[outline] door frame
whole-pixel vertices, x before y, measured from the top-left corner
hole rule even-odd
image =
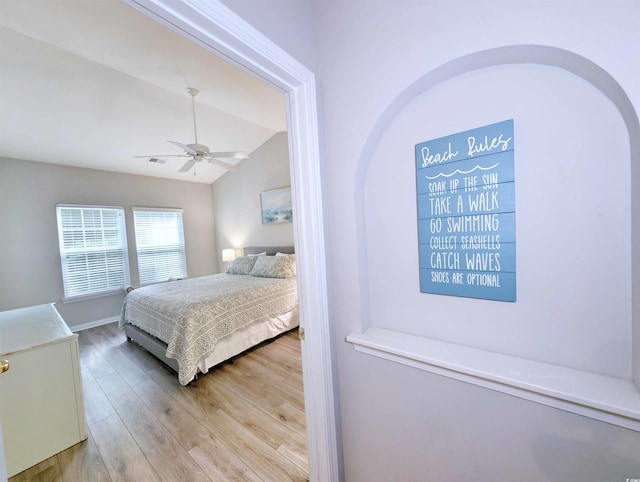
[[[328,304],[322,192],[318,132],[318,121],[315,78],[314,74],[218,0],[121,0],[125,3],[285,94],[287,105],[288,135],[294,216],[293,227],[297,254],[300,321],[305,336],[302,342],[302,355],[307,443],[310,480],[335,481],[340,480],[337,421],[331,335]]]

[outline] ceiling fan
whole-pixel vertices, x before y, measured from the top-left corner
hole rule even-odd
[[[195,167],[196,163],[206,161],[230,171],[238,170],[235,166],[221,159],[237,159],[241,160],[250,158],[244,151],[220,152],[211,152],[206,145],[198,144],[195,109],[195,97],[199,92],[197,89],[189,87],[186,91],[191,95],[192,101],[192,106],[194,133],[195,142],[192,144],[185,144],[173,141],[167,141],[183,150],[185,154],[176,154],[145,156],[133,156],[136,158],[150,158],[150,162],[162,163],[166,162],[160,158],[173,157],[182,157],[190,158],[177,172],[186,172],[193,168],[195,173]]]

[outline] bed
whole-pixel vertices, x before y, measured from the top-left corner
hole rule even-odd
[[[243,256],[233,261],[225,273],[195,278],[189,278],[151,285],[129,291],[123,303],[119,325],[124,331],[129,341],[135,341],[178,373],[178,380],[181,385],[187,385],[200,373],[205,373],[212,367],[280,334],[297,327],[299,323],[294,247],[245,247]]]

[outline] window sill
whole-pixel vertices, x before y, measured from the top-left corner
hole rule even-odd
[[[64,298],[63,297],[61,301],[64,303],[70,303],[84,301],[92,299],[110,296],[118,294],[126,294],[126,288],[119,288],[113,290],[96,293],[89,294],[76,296],[72,297]]]
[[[369,328],[365,333],[347,335],[346,341],[352,343],[357,351],[487,388],[640,432],[640,392],[633,382],[553,365],[416,336],[379,328]]]

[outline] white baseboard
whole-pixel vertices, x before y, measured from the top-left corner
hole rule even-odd
[[[96,327],[115,322],[119,321],[120,317],[113,317],[111,318],[104,319],[77,325],[71,326],[70,328],[72,332],[76,332]]]

